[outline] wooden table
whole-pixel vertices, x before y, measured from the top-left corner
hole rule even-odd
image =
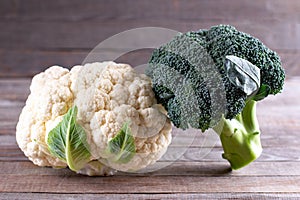
[[[171,0],[165,1],[118,1],[100,2],[75,0],[39,3],[33,0],[24,1],[20,0],[11,1],[4,0],[0,2],[0,193],[0,199],[151,199],[188,199],[193,198],[198,199],[235,198],[240,199],[291,198],[300,199],[300,73],[299,66],[300,32],[299,21],[300,5],[298,0],[226,1],[209,0],[199,1],[194,0],[187,2]],[[146,26],[159,26],[184,31],[206,28],[219,23],[229,23],[242,30],[257,36],[280,55],[287,74],[287,79],[283,93],[258,102],[258,115],[262,134],[261,138],[264,150],[260,158],[248,166],[238,171],[230,171],[228,162],[221,158],[222,150],[219,141],[203,159],[198,156],[199,149],[211,147],[201,145],[201,137],[196,137],[195,141],[180,159],[166,168],[146,174],[128,174],[120,173],[112,177],[87,177],[75,174],[66,169],[41,168],[34,165],[28,160],[17,146],[15,138],[15,127],[21,110],[29,93],[29,87],[32,76],[50,66],[56,64],[68,67],[81,63],[89,51],[102,40],[119,32],[132,28]],[[134,65],[146,62],[151,52],[143,51],[133,53],[119,60]],[[116,51],[118,47],[106,51]],[[159,162],[168,162],[167,159]]]
[[[102,197],[107,199],[118,198],[176,198],[235,198],[294,197],[300,197],[300,141],[299,137],[300,123],[300,87],[300,77],[294,77],[286,81],[284,92],[277,96],[268,98],[258,104],[258,117],[260,122],[262,134],[262,143],[264,150],[260,158],[249,166],[237,171],[230,171],[228,163],[221,158],[222,148],[218,142],[209,154],[203,158],[197,158],[197,153],[201,147],[199,141],[194,142],[184,155],[178,161],[167,167],[157,171],[145,174],[127,174],[121,173],[111,177],[87,177],[75,174],[66,169],[41,168],[33,165],[23,154],[17,146],[15,139],[15,124],[28,92],[30,79],[0,79],[0,142],[0,173],[1,177],[0,188],[0,198],[20,198],[55,199],[72,197],[90,199]]]

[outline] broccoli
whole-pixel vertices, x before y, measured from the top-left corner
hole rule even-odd
[[[194,128],[204,130],[212,128],[219,134],[224,151],[223,157],[229,161],[232,169],[238,169],[248,164],[260,156],[262,151],[259,126],[256,116],[256,102],[265,98],[270,94],[277,95],[283,88],[285,74],[279,56],[257,39],[245,33],[241,32],[229,25],[218,25],[206,30],[195,31],[179,34],[173,40],[153,51],[146,73],[152,80],[154,92],[158,101],[165,107],[172,122],[175,126],[183,129]],[[227,57],[231,56],[243,63],[234,70],[227,67],[237,65]]]

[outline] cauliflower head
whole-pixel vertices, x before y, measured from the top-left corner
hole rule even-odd
[[[82,169],[77,172],[90,175],[102,175],[113,174],[115,170],[126,171],[135,171],[146,167],[156,162],[166,152],[167,148],[171,141],[171,124],[163,107],[157,103],[152,88],[150,79],[145,75],[136,73],[133,68],[126,64],[117,64],[113,62],[104,62],[100,63],[93,63],[82,66],[75,66],[70,70],[58,66],[54,66],[35,76],[32,81],[30,88],[31,92],[21,113],[17,127],[16,136],[18,145],[28,158],[35,164],[40,166],[67,167],[67,163],[51,154],[46,142],[48,133],[62,121],[64,116],[73,105],[78,106],[77,121],[84,129],[86,134],[86,138],[91,156],[91,161]],[[106,152],[109,146],[109,142],[116,136],[126,122],[129,122],[129,126],[135,147],[135,153],[131,159],[127,162],[117,162]]]

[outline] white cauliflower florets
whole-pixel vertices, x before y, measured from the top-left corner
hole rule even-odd
[[[66,167],[66,163],[62,161],[50,154],[45,141],[48,133],[61,121],[64,114],[75,104],[78,108],[77,122],[82,125],[86,131],[87,139],[93,159],[97,159],[103,162],[108,166],[121,171],[136,171],[156,162],[166,151],[171,141],[171,125],[163,107],[157,104],[152,89],[150,79],[144,75],[136,73],[129,65],[123,64],[117,64],[113,62],[104,62],[102,63],[95,63],[78,66],[73,67],[70,72],[66,69],[56,66],[50,68],[34,77],[30,88],[31,92],[22,111],[17,127],[17,141],[20,147],[24,152],[26,156],[36,164],[40,166]],[[136,149],[136,153],[132,159],[126,164],[122,164],[111,161],[107,156],[107,148],[109,140],[113,138],[127,121],[130,121],[130,128],[133,136]],[[112,169],[106,167],[101,168],[95,163],[80,171],[83,173],[90,174],[112,174]],[[92,169],[99,172],[91,172]]]
[[[16,137],[18,145],[28,158],[33,161],[34,164],[41,166],[66,167],[65,163],[51,155],[48,149],[45,141],[46,131],[46,122],[53,121],[57,118],[65,114],[72,105],[74,97],[70,88],[71,84],[69,70],[57,66],[53,66],[44,72],[37,75],[33,78],[30,88],[31,92],[21,113],[19,119],[16,129]]]

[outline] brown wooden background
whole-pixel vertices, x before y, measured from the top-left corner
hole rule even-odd
[[[64,0],[52,1],[30,0],[0,0],[0,199],[101,199],[145,199],[204,198],[208,199],[225,198],[252,199],[281,198],[300,198],[300,80],[300,74],[298,58],[300,57],[300,0],[191,0],[187,1],[173,0],[117,0],[108,1],[96,0]],[[228,163],[221,158],[222,149],[219,142],[208,156],[201,160],[195,157],[199,148],[199,143],[195,142],[185,155],[176,163],[169,167],[149,174],[129,175],[120,174],[114,177],[96,178],[83,177],[66,170],[56,170],[49,168],[39,168],[30,163],[17,146],[15,140],[15,127],[18,117],[29,92],[30,78],[35,74],[54,64],[69,67],[81,63],[86,56],[98,43],[115,34],[132,28],[154,26],[169,28],[180,31],[186,31],[209,27],[220,23],[232,25],[259,38],[268,46],[279,53],[288,77],[284,92],[278,96],[269,98],[258,104],[258,116],[261,126],[262,133],[263,154],[258,160],[242,170],[232,172],[228,171]],[[147,62],[151,51],[137,51],[120,60],[134,65]],[[118,51],[118,45],[113,49],[107,49],[107,52]]]
[[[200,28],[205,28],[222,23],[234,25],[239,29],[260,38],[265,44],[279,53],[282,59],[288,75],[299,75],[298,62],[300,43],[300,4],[298,0],[256,0],[252,1],[246,0],[191,0],[187,1],[173,0],[140,0],[136,1],[130,0],[111,1],[93,0],[65,0],[51,1],[29,0],[0,0],[0,77],[28,77],[52,65],[72,66],[76,64],[80,64],[90,50],[103,40],[115,34],[132,28],[148,26],[155,26],[169,28],[180,31],[196,30]],[[143,54],[139,56],[135,56],[135,58],[147,60],[149,54]]]

